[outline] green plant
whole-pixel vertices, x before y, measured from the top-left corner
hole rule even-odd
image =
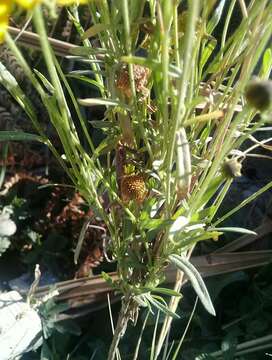
[[[216,214],[241,166],[246,153],[237,152],[246,139],[251,138],[253,133],[269,121],[269,110],[260,114],[245,101],[244,92],[259,60],[263,61],[258,76],[262,79],[268,79],[272,65],[272,54],[267,45],[272,33],[272,4],[268,1],[252,0],[248,6],[241,0],[243,18],[235,31],[229,28],[235,1],[229,5],[221,40],[216,40],[212,34],[221,18],[226,1],[221,1],[216,6],[214,1],[123,0],[88,2],[93,24],[84,34],[76,5],[69,9],[69,15],[82,38],[83,46],[71,50],[74,56],[90,64],[91,78],[83,76],[81,69],[65,75],[49,44],[41,8],[37,5],[33,12],[33,23],[40,38],[40,46],[47,69],[48,77],[30,68],[10,35],[6,35],[6,42],[41,98],[63,146],[63,153],[59,153],[43,130],[31,104],[12,75],[0,64],[0,80],[27,113],[39,135],[22,133],[0,132],[0,140],[5,141],[9,139],[36,140],[47,144],[88,204],[107,226],[109,241],[105,249],[116,263],[119,280],[114,282],[105,274],[107,281],[123,295],[122,306],[108,357],[113,360],[118,352],[118,345],[130,319],[136,323],[139,307],[146,307],[152,312],[155,307],[165,314],[158,341],[154,343],[153,360],[158,358],[176,311],[185,274],[190,280],[203,305],[211,314],[215,313],[210,297],[201,276],[188,260],[197,243],[209,239],[215,240],[226,231],[250,233],[247,229],[218,227],[221,222],[259,194],[272,187],[271,182],[221,218],[216,219]],[[91,123],[103,131],[104,139],[95,148],[79,105],[85,106],[101,105],[105,107],[105,119]],[[101,98],[76,99],[68,81],[72,77],[90,83],[100,91]],[[178,269],[177,281],[173,290],[159,287],[164,280],[164,269],[170,262]],[[84,142],[77,133],[78,122],[85,137]],[[100,47],[94,47],[88,37],[96,38]],[[77,117],[72,117],[68,104],[68,98]],[[171,297],[168,305],[162,295]],[[144,50],[145,56],[138,56]]]

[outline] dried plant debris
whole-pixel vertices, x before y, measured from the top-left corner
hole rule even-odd
[[[39,146],[32,146],[17,142],[9,143],[7,156],[0,160],[0,166],[7,166],[10,173],[14,173],[19,172],[23,170],[32,172],[36,169],[41,168],[46,166],[49,160],[45,153],[44,154],[44,149]],[[0,154],[3,148],[2,144],[0,144]]]
[[[8,178],[8,180],[6,180],[3,186],[3,189],[0,193],[0,197],[1,196],[7,195],[10,190],[16,185],[23,181],[27,181],[32,182],[43,185],[48,183],[48,180],[39,176],[33,176],[27,173],[23,172],[19,172],[14,175]]]
[[[75,247],[83,224],[87,217],[92,218],[92,220],[85,234],[84,240],[79,259],[79,265],[75,275],[76,278],[87,276],[90,274],[91,269],[97,267],[103,261],[103,238],[102,236],[105,232],[105,226],[101,221],[94,218],[92,212],[88,210],[82,197],[77,192],[73,194],[70,200],[66,199],[72,194],[66,189],[57,187],[52,191],[52,196],[46,207],[45,214],[47,219],[48,227],[55,229],[61,234],[67,237],[71,240],[71,246]],[[67,204],[60,210],[60,204],[64,204]]]
[[[134,64],[133,65],[133,74],[135,85],[136,92],[142,96],[144,98],[148,96],[149,92],[147,88],[147,86],[150,74],[150,70],[146,67],[140,65]],[[117,75],[116,86],[120,91],[120,92],[128,98],[132,97],[132,93],[130,81],[128,67],[124,64],[119,71]]]

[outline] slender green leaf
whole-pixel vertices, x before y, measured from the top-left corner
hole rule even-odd
[[[215,316],[215,311],[211,300],[207,289],[203,280],[201,276],[197,270],[190,262],[187,258],[173,254],[169,256],[170,261],[180,270],[184,272],[191,282],[191,283],[203,305],[210,314]]]
[[[70,73],[66,75],[67,78],[71,78],[79,80],[85,83],[87,83],[95,86],[102,90],[104,90],[104,87],[99,83],[97,81],[90,78],[86,76],[75,73]]]
[[[222,222],[235,213],[245,206],[251,202],[263,193],[271,188],[272,188],[272,181],[271,181],[256,192],[241,202],[241,203],[224,215],[213,224],[214,226]]]
[[[53,86],[43,74],[38,71],[39,70],[34,69],[35,74],[37,75],[43,84],[44,86],[47,90],[48,91],[52,94],[56,93],[55,92],[55,90]]]
[[[95,106],[99,105],[104,106],[118,106],[123,107],[123,103],[122,105],[119,101],[110,99],[94,98],[88,98],[84,99],[78,99],[79,104],[83,106]]]
[[[216,9],[212,12],[212,16],[209,22],[208,21],[207,30],[208,34],[211,34],[212,32],[218,24],[222,16],[223,11],[226,0],[221,0],[219,4]]]
[[[169,308],[156,299],[150,295],[145,295],[146,299],[155,307],[160,311],[167,315],[168,315],[174,318],[179,319],[180,317],[175,313],[170,310],[169,309]]]
[[[209,41],[205,47],[202,53],[200,62],[199,66],[200,68],[200,72],[202,72],[202,70],[210,57],[212,54],[215,48],[217,43],[216,39],[213,39]]]
[[[211,228],[207,229],[210,231],[227,232],[233,232],[246,234],[257,235],[254,231],[243,228],[237,227],[221,227],[219,228]]]
[[[89,122],[92,126],[93,127],[98,129],[113,128],[117,125],[115,124],[114,123],[109,121],[98,120],[96,121],[89,121]]]
[[[266,77],[270,77],[269,76],[271,72],[272,66],[272,49],[270,48],[268,48],[264,53],[263,57],[262,66],[262,71],[261,69],[262,76]]]
[[[183,296],[179,293],[171,289],[166,288],[162,288],[159,287],[155,288],[146,288],[144,289],[150,292],[160,293],[165,295],[172,296],[180,297]]]
[[[36,141],[43,142],[43,141],[41,137],[35,134],[32,134],[19,131],[0,131],[0,142],[11,141]]]
[[[70,51],[69,52],[74,55],[81,56],[91,55],[106,54],[108,53],[108,50],[104,48],[100,48],[82,47],[77,47],[70,49]]]
[[[108,29],[109,27],[108,25],[100,23],[99,23],[92,26],[88,29],[85,32],[82,38],[82,40],[84,40],[88,38],[96,36],[99,33]]]

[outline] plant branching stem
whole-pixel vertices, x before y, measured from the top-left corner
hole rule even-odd
[[[129,294],[130,295],[126,295],[122,302],[122,307],[120,312],[119,315],[112,342],[109,351],[107,360],[114,360],[115,358],[119,343],[126,329],[129,319],[129,313],[131,302],[131,295]]]

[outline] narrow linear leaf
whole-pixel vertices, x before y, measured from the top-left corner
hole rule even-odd
[[[46,90],[50,92],[50,94],[54,94],[55,92],[55,90],[53,86],[48,80],[45,76],[36,69],[34,69],[34,71],[35,73],[43,84],[46,89]]]
[[[78,99],[79,104],[83,106],[95,106],[99,105],[104,106],[119,106],[124,108],[124,105],[119,102],[115,100],[99,98],[87,98],[85,99]]]
[[[89,122],[92,126],[93,127],[99,129],[110,128],[114,128],[116,125],[112,122],[108,121],[96,120],[92,121],[89,121]]]
[[[108,51],[107,49],[103,48],[95,48],[80,46],[82,47],[77,47],[70,49],[69,53],[75,55],[79,56],[94,55],[102,54],[106,54]]]
[[[165,314],[177,319],[181,318],[175,313],[170,310],[169,309],[168,307],[162,304],[162,303],[155,299],[150,295],[145,295],[147,301],[159,310]]]
[[[207,33],[209,34],[213,33],[212,32],[215,28],[219,22],[222,16],[223,11],[226,0],[221,0],[219,4],[215,10],[213,10],[213,14],[207,26]]]
[[[169,258],[170,260],[177,268],[185,273],[191,282],[193,287],[197,294],[203,305],[206,309],[211,315],[215,316],[215,310],[213,306],[212,302],[205,284],[201,276],[197,270],[190,262],[187,258],[176,255],[170,255]]]
[[[268,77],[270,73],[272,68],[272,49],[270,48],[268,48],[264,53],[263,57],[262,66],[262,75],[266,77],[267,75]]]
[[[135,296],[134,299],[140,306],[145,307],[149,307],[151,311],[150,304],[149,305],[148,301],[146,301],[145,297],[141,295],[137,295],[139,296]]]
[[[43,142],[42,138],[39,136],[35,134],[32,134],[19,131],[0,131],[0,142],[9,141],[36,141]]]
[[[210,57],[214,51],[215,47],[216,47],[217,41],[216,39],[211,39],[205,47],[201,56],[200,65],[199,65],[201,70],[202,70]]]
[[[179,293],[171,289],[166,288],[162,288],[156,287],[158,288],[146,288],[144,289],[150,292],[153,292],[162,294],[170,296],[180,297],[183,296]]]
[[[97,87],[102,90],[104,90],[104,88],[101,84],[96,81],[92,79],[87,76],[82,75],[75,73],[70,73],[65,76],[68,78],[70,78],[82,81],[83,82],[93,85]]]
[[[209,228],[208,231],[228,232],[233,232],[247,234],[254,235],[258,235],[254,231],[243,228],[237,227],[221,227],[219,228]]]
[[[99,33],[108,29],[109,26],[105,24],[99,23],[92,26],[88,29],[85,32],[82,38],[84,40],[88,38],[96,36]]]
[[[88,218],[87,219],[84,223],[80,232],[80,233],[76,247],[74,255],[74,263],[77,264],[80,253],[85,236],[87,230],[91,220],[92,219]]]

